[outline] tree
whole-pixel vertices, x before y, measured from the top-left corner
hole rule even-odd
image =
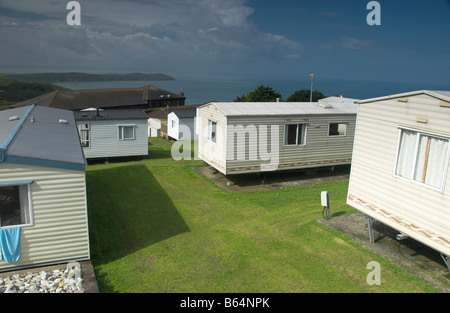
[[[244,95],[236,97],[233,101],[236,102],[246,102],[246,95]]]
[[[311,91],[303,89],[304,90],[299,90],[294,92],[287,100],[289,102],[309,102],[310,100]],[[316,102],[320,99],[325,98],[325,97],[321,92],[317,91],[313,91],[312,96],[312,102]]]
[[[281,93],[275,91],[270,87],[268,87],[261,85],[254,90],[250,92],[246,95],[239,96],[232,101],[237,102],[273,102],[277,101],[277,98],[282,99],[282,97]]]

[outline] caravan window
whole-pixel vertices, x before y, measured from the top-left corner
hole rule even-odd
[[[216,143],[217,131],[217,122],[210,120],[208,120],[208,140],[213,142]]]
[[[332,136],[330,137],[337,136],[345,136],[346,134],[347,123],[330,123],[329,126],[328,132],[328,136]]]
[[[90,133],[89,124],[82,123],[84,124],[78,124],[78,128],[81,142],[82,147],[90,148]]]
[[[306,124],[288,124],[290,125],[285,125],[285,129],[284,144],[287,145],[304,145],[306,142]]]
[[[394,175],[398,177],[425,185],[437,190],[442,191],[448,166],[449,152],[449,139],[412,130],[400,129],[397,157]]]
[[[135,129],[134,125],[127,126],[123,125],[125,126],[119,126],[119,140],[131,140],[135,139]]]
[[[14,183],[0,183],[0,227],[13,227],[31,225],[31,197],[29,184],[21,183],[22,184]]]

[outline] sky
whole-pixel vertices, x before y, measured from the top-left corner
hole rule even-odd
[[[379,10],[369,4],[368,0],[136,0],[79,0],[79,14],[71,7],[67,10],[68,0],[0,0],[0,72],[18,73],[29,72],[60,72],[119,73],[124,72],[163,73],[174,76],[227,77],[263,76],[268,77],[306,77],[311,73],[332,78],[419,83],[423,82],[447,85],[450,79],[450,0],[379,0]],[[67,16],[79,17],[80,25],[68,25]],[[372,20],[379,18],[380,25],[368,25],[368,14]]]

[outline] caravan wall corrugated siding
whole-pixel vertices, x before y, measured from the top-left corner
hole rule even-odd
[[[450,256],[450,174],[447,168],[446,180],[443,192],[431,189],[419,184],[396,177],[394,172],[399,135],[399,129],[403,127],[445,137],[450,139],[450,109],[439,105],[439,100],[426,95],[416,95],[408,98],[407,102],[398,101],[397,98],[360,104],[358,115],[357,125],[348,198],[348,204],[382,222],[424,243],[445,254]],[[416,122],[418,118],[425,118],[427,123]]]
[[[226,153],[227,149],[226,144],[226,139],[227,119],[225,115],[213,105],[211,104],[198,111],[198,135],[199,157],[207,163],[223,173],[226,171]],[[208,139],[208,119],[217,123],[217,137],[216,142],[213,142]]]
[[[77,121],[78,124],[86,123],[89,124],[90,132],[90,148],[84,147],[83,150],[86,158],[122,157],[129,156],[137,156],[148,155],[148,131],[147,120],[132,120],[128,121],[122,120],[99,120],[97,121]],[[135,140],[119,140],[118,129],[118,125],[135,125]]]
[[[268,164],[274,160],[263,161],[260,157],[261,143],[265,138],[260,136],[265,128],[260,127],[267,124],[267,153],[273,151],[271,145],[272,141],[271,134],[278,135],[278,140],[273,141],[278,143],[278,170],[296,169],[349,164],[351,163],[354,135],[356,114],[321,114],[319,115],[271,116],[266,117],[260,116],[228,117],[227,142],[228,147],[226,168],[227,174],[240,173],[247,173],[261,171],[261,164]],[[291,124],[306,124],[305,145],[285,145],[285,126]],[[238,136],[235,125],[242,125],[244,129],[249,130],[248,125],[254,125],[258,132],[258,141],[250,140],[248,133],[245,141],[237,141]],[[328,128],[330,123],[341,123],[346,125],[346,131],[345,136],[338,136],[332,137],[328,136]],[[245,151],[245,159],[237,158],[237,151]],[[258,161],[249,160],[252,153],[258,155]],[[234,149],[229,148],[234,144]]]
[[[21,228],[20,258],[19,262],[7,263],[0,260],[0,270],[12,268],[34,266],[38,265],[65,262],[69,260],[84,260],[90,258],[89,245],[87,206],[85,179],[85,172],[65,169],[9,163],[3,163],[0,167],[0,182],[22,181],[33,180],[31,185],[32,205],[32,210],[34,225]]]
[[[350,164],[351,162],[356,118],[356,114],[336,114],[257,116],[250,115],[238,116],[226,116],[212,104],[210,104],[198,110],[199,140],[199,157],[204,161],[225,175],[247,173],[252,173],[270,170],[282,170],[306,168]],[[289,124],[306,124],[306,145],[285,146],[285,126]],[[342,123],[346,125],[346,131],[345,136],[328,137],[328,128],[330,123]],[[215,143],[208,139],[208,120],[217,122],[217,137]],[[261,157],[261,142],[267,143],[265,158]],[[253,140],[249,134],[252,129],[257,129],[257,139]],[[272,133],[277,136],[275,140],[278,150],[272,148]],[[266,129],[267,138],[260,137]],[[245,157],[237,155],[243,152]],[[277,160],[273,160],[276,152]],[[276,168],[272,167],[276,162]]]

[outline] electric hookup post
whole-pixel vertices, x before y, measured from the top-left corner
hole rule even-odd
[[[329,196],[327,191],[322,191],[321,194],[321,204],[323,208],[322,215],[326,220],[330,219],[330,211],[329,200]]]

